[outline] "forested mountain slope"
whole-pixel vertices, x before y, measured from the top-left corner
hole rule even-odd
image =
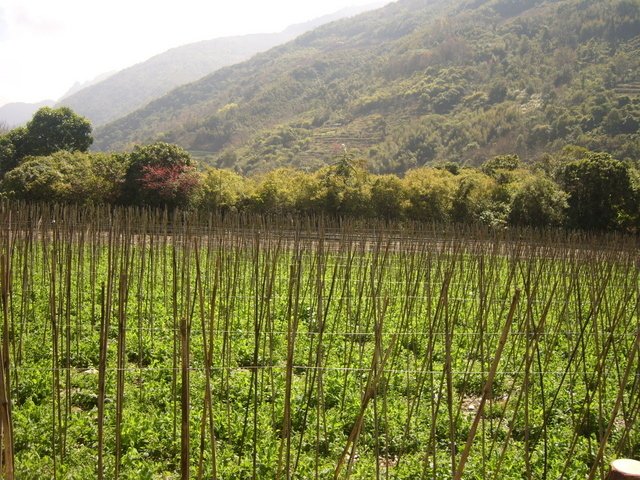
[[[366,158],[371,168],[381,172],[402,172],[416,166],[447,161],[476,164],[495,154],[516,153],[526,159],[571,143],[609,151],[619,158],[640,159],[640,0],[401,0],[387,7],[326,25],[240,64],[220,70],[195,83],[183,86],[137,111],[96,131],[96,148],[118,149],[153,140],[176,142],[212,164],[253,172],[287,165],[308,169],[330,162],[339,148]]]
[[[102,125],[132,112],[177,87],[197,80],[223,67],[247,60],[255,54],[291,40],[305,32],[337,19],[355,15],[374,7],[368,6],[346,8],[332,14],[303,23],[291,26],[281,32],[225,37],[203,41],[174,48],[114,74],[103,80],[64,97],[58,102],[58,106],[67,106],[91,120],[94,126]]]

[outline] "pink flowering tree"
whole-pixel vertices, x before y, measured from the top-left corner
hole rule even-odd
[[[126,178],[123,198],[125,203],[160,207],[177,208],[188,208],[195,203],[200,184],[200,179],[189,153],[180,147],[165,143],[158,143],[136,148],[130,155],[130,163]]]

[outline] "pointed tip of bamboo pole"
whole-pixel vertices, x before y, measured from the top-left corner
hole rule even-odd
[[[611,470],[606,480],[623,480],[640,479],[640,461],[629,459],[617,459],[611,463]]]

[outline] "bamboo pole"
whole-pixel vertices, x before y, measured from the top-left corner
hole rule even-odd
[[[483,389],[482,397],[469,433],[467,439],[464,449],[454,475],[454,480],[460,480],[464,472],[465,466],[468,459],[478,426],[484,412],[484,405],[491,394],[495,377],[501,357],[509,335],[519,300],[520,294],[519,288],[515,293],[512,301],[510,310],[504,327],[502,331],[498,346],[489,373],[488,377]]]
[[[9,480],[13,480],[14,476],[14,447],[13,430],[11,414],[11,386],[9,352],[9,316],[8,309],[10,282],[11,280],[9,263],[9,257],[8,252],[0,258],[0,262],[2,269],[0,273],[1,282],[0,293],[2,300],[3,324],[2,342],[0,356],[0,433],[2,437],[2,461],[1,468],[3,473],[3,477]]]

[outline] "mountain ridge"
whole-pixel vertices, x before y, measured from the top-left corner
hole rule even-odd
[[[99,83],[107,79],[118,72],[117,70],[106,72],[101,74],[92,79],[83,82],[77,81],[57,100],[57,104],[61,102],[65,99],[83,90]]]
[[[175,47],[110,75],[105,79],[64,97],[58,102],[58,106],[66,106],[91,120],[96,127],[125,116],[149,102],[184,84],[190,83],[222,67],[246,60],[257,53],[290,40],[310,29],[342,17],[357,14],[378,3],[362,6],[345,8],[333,13],[305,22],[289,26],[280,32],[251,34],[214,38]]]
[[[11,102],[0,106],[0,122],[4,122],[10,128],[16,127],[22,125],[28,121],[39,108],[55,106],[55,101],[51,100],[45,100],[43,101],[31,103],[27,102]]]

